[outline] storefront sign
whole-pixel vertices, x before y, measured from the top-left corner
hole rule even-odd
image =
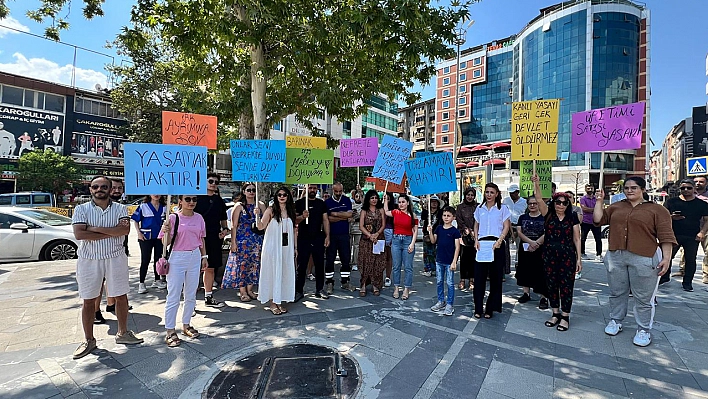
[[[59,154],[63,154],[62,148],[64,139],[64,115],[37,110],[29,110],[11,106],[0,105],[0,159],[18,159],[23,153],[35,150],[51,149]]]

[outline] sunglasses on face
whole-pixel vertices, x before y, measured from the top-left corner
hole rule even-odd
[[[680,190],[693,190],[693,187],[687,186],[684,186],[680,187]]]
[[[278,192],[277,197],[282,198],[286,198],[287,196],[287,194],[285,193],[279,193]]]
[[[554,204],[564,206],[568,206],[569,202],[568,201],[558,200],[554,200]]]
[[[197,201],[197,197],[184,197],[183,200],[184,201],[188,203],[194,202],[195,204]]]
[[[254,193],[257,191],[254,189],[250,188],[243,191],[250,193]]]
[[[98,184],[91,186],[91,189],[96,190],[100,189],[99,188],[102,190],[106,190],[110,187],[109,186],[104,184],[105,185],[96,185]]]
[[[219,181],[218,180],[210,179],[208,181],[209,184],[219,184]]]

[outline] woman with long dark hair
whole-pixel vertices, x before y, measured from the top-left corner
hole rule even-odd
[[[386,215],[393,218],[392,258],[393,268],[393,282],[394,288],[393,297],[397,299],[399,296],[399,289],[401,277],[401,266],[405,267],[405,273],[404,290],[400,297],[404,300],[408,299],[413,280],[413,263],[415,247],[415,243],[417,236],[418,222],[413,212],[410,198],[404,194],[400,194],[398,198],[398,209],[389,210],[389,204],[384,202],[384,210]]]
[[[358,222],[359,228],[362,233],[363,237],[359,244],[359,261],[361,278],[360,287],[360,296],[365,296],[367,284],[371,283],[374,296],[378,296],[383,285],[383,272],[385,267],[384,254],[373,254],[373,247],[378,241],[383,239],[384,223],[385,215],[383,209],[383,205],[379,198],[378,193],[374,190],[369,190],[366,194],[364,198]]]
[[[231,217],[231,247],[222,282],[222,288],[238,288],[240,292],[240,300],[245,303],[257,298],[252,288],[258,285],[260,264],[261,248],[263,241],[263,236],[254,233],[252,228],[256,219],[254,211],[257,206],[264,213],[265,205],[261,203],[256,204],[256,184],[246,182],[242,186],[240,195],[235,204]]]
[[[296,217],[294,200],[289,189],[283,186],[276,191],[273,205],[267,208],[258,222],[258,229],[265,229],[265,233],[262,247],[260,276],[258,284],[258,298],[263,305],[270,301],[269,310],[275,315],[286,313],[288,309],[284,306],[284,302],[293,302],[295,295],[295,267],[296,241],[294,223]],[[257,216],[261,213],[260,208],[255,207],[254,211]]]
[[[385,288],[391,286],[392,267],[393,263],[392,258],[392,250],[391,248],[393,236],[393,217],[387,217],[385,219],[384,235],[385,241],[385,252],[384,252],[386,264],[385,265],[386,276],[384,284]],[[397,207],[397,203],[394,198],[393,193],[387,191],[384,195],[383,202],[388,204],[388,209],[394,209]]]
[[[474,313],[475,318],[481,318],[484,308],[484,317],[488,319],[493,317],[493,311],[502,312],[502,280],[506,259],[505,238],[508,234],[511,227],[510,219],[511,215],[510,210],[502,202],[501,193],[497,185],[493,183],[486,183],[484,190],[484,202],[475,209],[474,218],[476,223],[474,227],[475,245],[477,252],[477,262],[474,272],[475,284],[473,290],[475,308]],[[485,293],[487,276],[489,276],[490,287],[485,309],[483,301]]]
[[[553,210],[550,210],[543,200],[538,176],[534,175],[531,179],[534,183],[536,200],[537,200],[540,212],[545,218],[543,259],[548,291],[548,297],[553,313],[551,318],[544,323],[548,327],[555,327],[559,331],[567,331],[569,327],[569,315],[571,310],[575,277],[582,270],[580,240],[580,221],[577,215],[573,210],[569,195],[563,192],[553,194],[552,198]]]
[[[136,229],[141,253],[141,262],[139,274],[139,284],[138,293],[142,294],[147,292],[145,282],[149,265],[152,257],[153,262],[154,282],[151,288],[163,289],[167,287],[165,280],[158,275],[155,264],[160,258],[162,253],[163,247],[162,241],[158,237],[163,221],[166,216],[166,201],[162,195],[147,195],[131,217]]]
[[[463,202],[457,206],[456,215],[457,226],[462,236],[462,245],[460,259],[460,276],[459,289],[463,290],[468,287],[472,291],[474,282],[474,267],[476,262],[475,258],[476,252],[474,236],[474,228],[475,224],[474,215],[477,206],[476,197],[476,190],[472,187],[467,187],[464,192]]]

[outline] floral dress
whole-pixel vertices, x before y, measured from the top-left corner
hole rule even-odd
[[[228,258],[222,283],[222,288],[239,288],[258,284],[261,253],[261,248],[263,241],[263,237],[252,232],[251,226],[255,219],[254,211],[256,204],[246,204],[239,216],[236,234],[236,240],[238,247],[236,252],[230,252]]]
[[[562,312],[569,313],[572,305],[573,294],[577,256],[576,247],[573,241],[573,228],[579,223],[578,216],[574,213],[570,216],[566,216],[561,221],[556,214],[552,215],[545,225],[545,234],[543,250],[544,267],[548,289],[548,299],[552,308],[560,308]]]
[[[368,282],[378,289],[382,288],[382,282],[383,272],[386,266],[384,253],[378,254],[373,254],[373,247],[374,243],[363,234],[359,246],[359,266],[361,277],[361,282],[360,286],[366,286]],[[383,221],[380,211],[377,209],[374,213],[369,210],[362,210],[362,212],[366,212],[364,221],[364,225],[368,233],[376,232],[381,228]],[[383,235],[378,238],[383,241]]]

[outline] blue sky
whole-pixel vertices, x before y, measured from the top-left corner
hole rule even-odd
[[[658,146],[672,126],[691,114],[691,107],[708,103],[706,93],[706,55],[708,51],[708,24],[704,23],[708,11],[708,0],[644,0],[651,13],[651,56],[650,77],[651,93],[651,136]],[[74,55],[73,48],[23,34],[10,33],[0,27],[0,70],[67,84],[71,83],[71,66]],[[557,3],[560,0],[484,0],[471,7],[472,17],[476,22],[468,31],[467,42],[469,46],[485,43],[517,33],[533,18],[537,16],[541,8]],[[74,0],[74,7],[69,18],[71,29],[62,33],[62,41],[114,56],[114,50],[104,48],[129,21],[130,8],[133,0],[106,0],[105,7],[106,16],[89,21],[84,19],[78,7],[80,0]],[[109,81],[103,66],[115,61],[110,57],[77,50],[77,85],[92,89],[97,83],[106,88]],[[24,14],[27,9],[36,8],[38,0],[9,1],[12,19],[0,21],[0,25],[8,25],[41,35],[44,27],[29,20]],[[423,99],[433,98],[435,88],[429,84],[420,88]]]

